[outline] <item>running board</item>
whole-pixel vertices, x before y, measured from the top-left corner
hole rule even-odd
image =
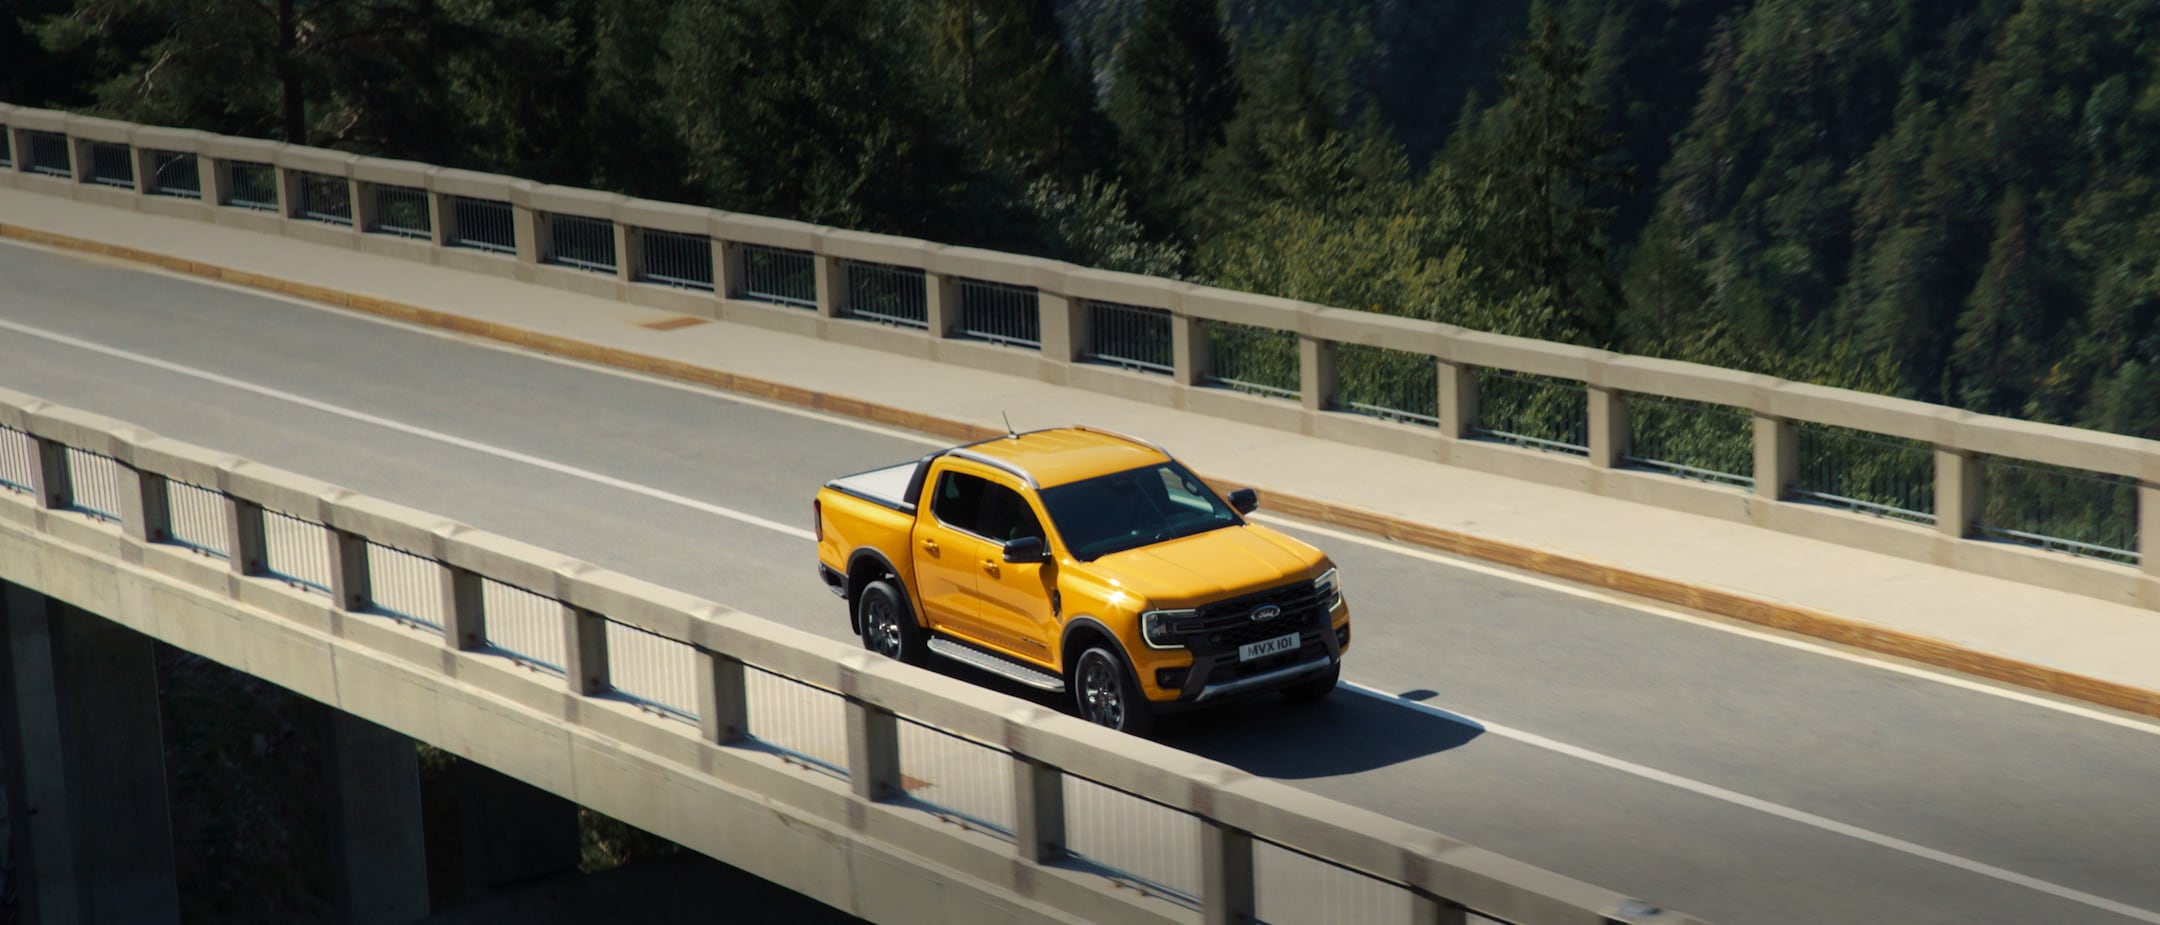
[[[1065,689],[1065,683],[1057,677],[1034,667],[979,649],[939,637],[932,637],[926,647],[933,653],[1009,679],[1021,684],[1041,690],[1062,693]]]

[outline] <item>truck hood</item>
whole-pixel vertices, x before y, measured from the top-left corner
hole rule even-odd
[[[1090,564],[1102,577],[1162,608],[1192,606],[1277,585],[1311,573],[1325,558],[1318,550],[1266,527],[1247,523],[1102,556]]]

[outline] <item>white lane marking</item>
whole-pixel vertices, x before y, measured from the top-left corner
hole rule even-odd
[[[4,320],[0,320],[0,328],[64,345],[301,406],[325,413],[561,474],[778,532],[805,541],[814,541],[814,534],[806,529],[608,475],[363,412],[168,361]]]
[[[1509,580],[1584,599],[1622,607],[1708,629],[1930,681],[2158,736],[2160,725],[1965,678],[1707,618],[1590,588],[1535,576],[1349,532],[1275,516],[1255,514],[1255,518],[1276,527],[1306,532],[1416,559]]]
[[[2160,925],[2160,914],[2064,886],[1775,803],[1464,714],[1405,699],[1371,687],[1346,681],[1343,687],[1368,697],[1417,710],[1456,723],[1466,723],[1512,740],[1671,787],[2005,882],[2141,921]]]
[[[1792,821],[2159,925],[2158,914],[1777,804],[1513,728],[1399,698],[1367,686],[1346,681],[1346,686],[1363,694],[1453,720],[1471,722],[1490,732],[1553,752]],[[805,540],[814,539],[810,531],[606,475],[377,416],[187,366],[0,319],[0,328],[324,412],[680,505]],[[1332,530],[1284,524],[1441,563],[1487,570],[1482,566],[1474,566]],[[1542,585],[1549,583],[1491,569],[1493,574]],[[1594,596],[1555,583],[1552,588],[1589,597]]]

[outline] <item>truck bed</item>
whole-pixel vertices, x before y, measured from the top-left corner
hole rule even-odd
[[[871,470],[840,478],[827,483],[826,487],[912,515],[917,507],[913,501],[916,475],[924,463],[917,460]]]

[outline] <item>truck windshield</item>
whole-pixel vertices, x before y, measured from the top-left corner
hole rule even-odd
[[[1042,490],[1039,497],[1070,553],[1080,560],[1091,560],[1104,555],[1241,523],[1239,517],[1199,480],[1174,461],[1116,473]]]

